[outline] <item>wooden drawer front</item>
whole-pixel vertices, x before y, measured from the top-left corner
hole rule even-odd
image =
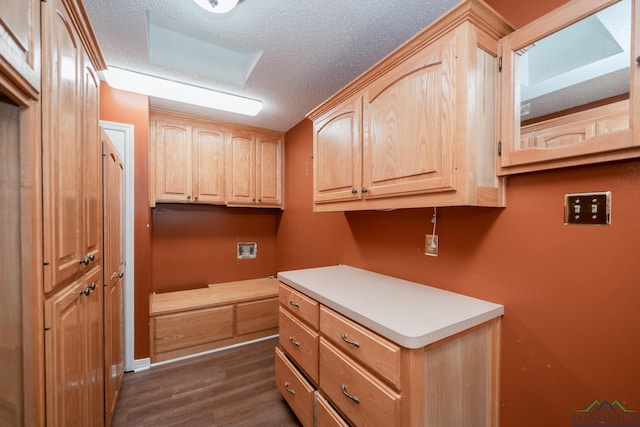
[[[240,335],[276,328],[278,327],[278,298],[274,298],[252,302],[236,304],[236,334]]]
[[[316,393],[316,425],[319,427],[350,427],[327,401],[320,393]]]
[[[280,304],[317,330],[319,327],[319,303],[299,292],[281,283],[279,294]]]
[[[319,344],[320,358],[320,389],[355,426],[399,426],[401,419],[401,399],[400,395],[369,374],[361,367],[322,337]]]
[[[319,335],[303,324],[280,306],[279,313],[280,313],[279,322],[279,341],[280,345],[286,352],[315,383],[318,384],[318,339]]]
[[[275,378],[276,384],[281,393],[300,421],[306,427],[310,427],[314,425],[314,389],[287,359],[280,349],[275,348]]]
[[[394,385],[397,389],[401,389],[401,348],[393,343],[383,338],[326,307],[322,306],[320,312],[320,328],[321,334],[330,340],[346,354],[367,366],[377,374]]]
[[[224,307],[212,308],[157,316],[153,319],[155,326],[154,341],[156,354],[219,340],[233,337],[233,305]]]

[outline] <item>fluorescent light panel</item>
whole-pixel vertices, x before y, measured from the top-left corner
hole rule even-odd
[[[160,78],[110,66],[104,73],[107,82],[111,87],[155,97],[226,111],[252,116],[257,115],[262,109],[263,105],[261,101],[242,97]]]

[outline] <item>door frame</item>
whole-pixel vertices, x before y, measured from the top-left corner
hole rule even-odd
[[[101,120],[100,124],[118,150],[124,165],[124,212],[125,216],[124,225],[125,262],[124,271],[124,333],[125,371],[134,371],[134,365],[134,270],[134,166],[134,126],[130,124],[119,123]]]

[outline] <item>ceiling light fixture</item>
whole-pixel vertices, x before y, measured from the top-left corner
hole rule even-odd
[[[263,105],[261,101],[177,82],[114,67],[109,67],[104,73],[105,79],[111,87],[132,92],[144,94],[150,96],[231,112],[252,116],[257,115],[262,109]]]
[[[234,9],[238,2],[238,0],[194,0],[197,5],[206,10],[210,12],[221,14],[226,13]]]

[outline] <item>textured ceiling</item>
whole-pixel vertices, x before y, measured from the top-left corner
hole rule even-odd
[[[457,3],[453,0],[281,0],[241,0],[236,9],[228,14],[218,15],[204,11],[191,0],[83,0],[108,65],[261,100],[265,104],[263,109],[255,118],[187,105],[154,98],[150,100],[152,107],[184,112],[226,121],[282,131],[286,131],[302,120],[306,114]],[[151,64],[149,57],[149,42],[147,20],[149,16],[158,16],[173,22],[177,27],[210,34],[212,39],[228,39],[235,45],[264,51],[244,85],[205,77],[187,62],[183,60],[174,66]]]

